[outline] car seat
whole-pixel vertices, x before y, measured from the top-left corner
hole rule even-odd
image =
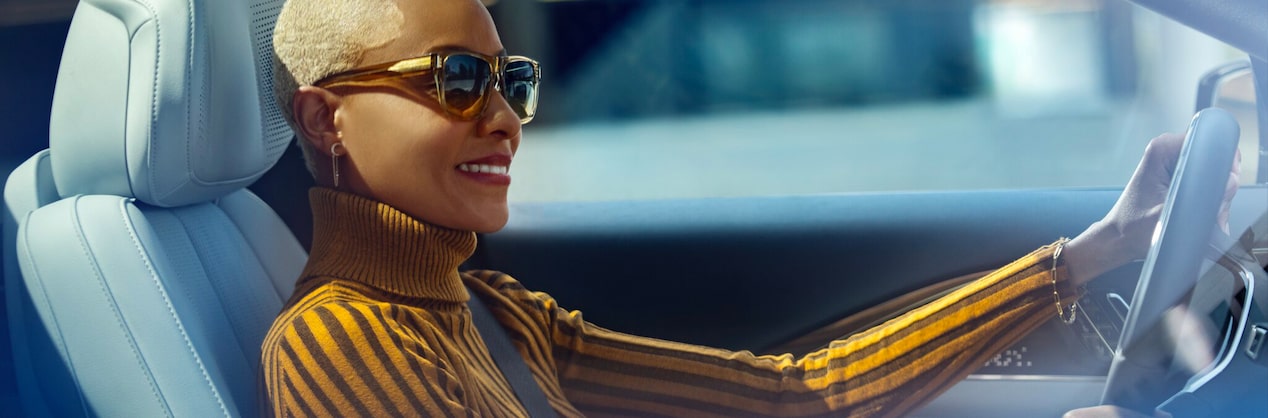
[[[30,416],[253,416],[260,412],[257,382],[260,344],[303,267],[307,255],[283,222],[261,199],[244,189],[273,166],[293,138],[272,97],[271,29],[284,0],[80,0],[72,21],[60,65],[51,118],[49,148],[31,157],[9,176],[5,190],[5,283],[18,384],[24,413]]]

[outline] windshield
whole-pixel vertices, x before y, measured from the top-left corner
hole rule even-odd
[[[1120,186],[1126,182],[1149,139],[1165,131],[1183,132],[1192,114],[1197,80],[1204,71],[1244,55],[1223,44],[1127,2],[1083,0],[958,0],[920,1],[812,0],[793,2],[767,0],[498,2],[490,6],[508,50],[541,60],[544,76],[541,106],[537,119],[525,128],[524,141],[513,165],[512,201],[609,200],[863,192]],[[1244,179],[1254,179],[1254,159],[1246,158]]]

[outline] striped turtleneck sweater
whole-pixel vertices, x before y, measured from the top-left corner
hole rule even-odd
[[[482,298],[505,329],[552,406],[563,417],[592,416],[898,416],[925,403],[1054,315],[1051,246],[1042,248],[947,295],[864,332],[832,342],[827,347],[798,358],[788,355],[757,355],[628,335],[589,324],[579,312],[564,310],[547,294],[530,291],[507,275],[491,271],[458,272],[458,266],[476,249],[476,234],[425,224],[387,205],[333,190],[317,188],[310,192],[315,228],[311,255],[293,294],[263,342],[262,367],[268,406],[275,416],[428,416],[526,416],[472,324],[468,288]]]

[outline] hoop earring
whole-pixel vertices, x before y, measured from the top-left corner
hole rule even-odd
[[[333,176],[334,188],[339,189],[340,181],[339,158],[343,156],[336,150],[343,147],[342,142],[334,142],[330,148],[330,152],[332,161]]]

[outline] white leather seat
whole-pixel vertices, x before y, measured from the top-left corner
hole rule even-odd
[[[10,175],[5,190],[5,277],[18,383],[25,413],[30,416],[253,416],[259,413],[257,380],[260,343],[302,269],[306,253],[274,212],[245,188],[273,166],[293,137],[272,99],[270,47],[273,23],[284,0],[81,0],[73,18],[59,71],[50,128],[50,148],[30,158]]]

